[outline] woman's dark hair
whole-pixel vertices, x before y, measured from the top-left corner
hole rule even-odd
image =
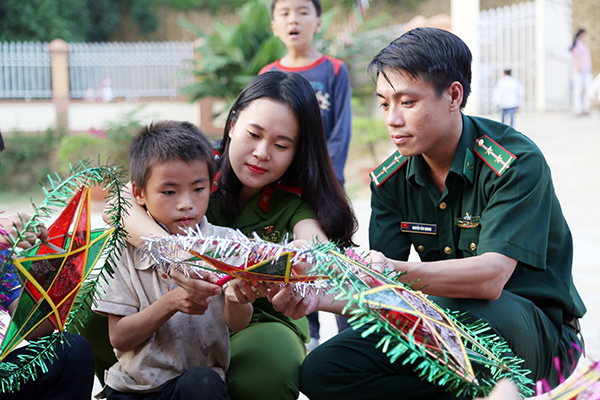
[[[368,72],[376,71],[376,77],[380,74],[390,82],[385,70],[405,73],[414,78],[420,78],[432,85],[435,89],[438,97],[455,81],[459,82],[463,88],[463,100],[460,108],[464,108],[471,90],[471,69],[472,55],[467,45],[457,36],[445,30],[434,28],[416,28],[405,33],[379,52],[368,65]]]
[[[316,213],[318,222],[328,238],[342,246],[352,245],[351,239],[357,227],[356,219],[345,195],[336,178],[327,150],[319,106],[313,88],[307,80],[298,74],[271,71],[254,78],[244,89],[237,98],[228,115],[220,148],[220,181],[216,193],[230,225],[240,212],[238,202],[242,185],[232,169],[229,158],[229,131],[242,111],[257,99],[267,99],[289,106],[299,123],[299,141],[294,158],[281,180],[291,185],[300,184],[302,188],[302,196]]]
[[[572,46],[570,49],[571,51],[575,46],[577,41],[582,34],[586,33],[585,29],[579,29],[575,35],[574,38]]]

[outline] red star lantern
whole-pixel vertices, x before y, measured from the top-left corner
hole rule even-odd
[[[74,196],[53,224],[48,228],[49,238],[49,246],[43,243],[25,250],[20,257],[14,260],[14,269],[21,282],[22,288],[14,314],[0,350],[0,361],[11,352],[19,343],[44,321],[48,319],[58,331],[64,331],[66,321],[83,282],[88,276],[99,259],[113,230],[91,230],[89,188],[84,186]]]

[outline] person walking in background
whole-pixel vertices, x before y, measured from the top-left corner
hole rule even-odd
[[[600,74],[598,74],[594,79],[590,85],[587,92],[587,97],[590,104],[595,99],[597,99],[598,103],[598,110],[600,115]]]
[[[592,81],[592,66],[591,53],[589,48],[585,41],[586,33],[585,29],[579,29],[574,38],[574,42],[570,50],[572,54],[573,91],[573,110],[577,116],[581,116],[589,114],[590,108],[590,98],[586,93]]]
[[[494,89],[493,96],[493,103],[501,109],[501,122],[505,124],[505,119],[508,114],[510,121],[509,126],[514,127],[514,117],[518,108],[524,99],[525,94],[523,86],[519,80],[511,75],[511,69],[505,69],[503,77],[498,81]]]
[[[272,18],[271,25],[274,35],[280,39],[286,47],[287,53],[284,57],[262,68],[259,74],[273,70],[300,74],[310,82],[318,99],[323,123],[327,148],[337,179],[343,188],[344,182],[344,168],[346,163],[352,130],[351,91],[348,69],[342,61],[322,54],[314,47],[314,37],[321,29],[322,22],[321,15],[322,6],[320,0],[273,0],[271,6]],[[310,341],[307,345],[308,352],[318,346],[320,337],[319,333],[320,327],[318,313],[308,315],[310,330]],[[336,316],[339,333],[349,327],[346,317]]]

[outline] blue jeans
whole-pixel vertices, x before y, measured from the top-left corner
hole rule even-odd
[[[221,378],[213,369],[202,366],[191,368],[178,377],[170,381],[160,392],[146,393],[137,393],[133,392],[129,393],[119,392],[107,386],[105,390],[107,400],[228,400],[227,387],[225,382]]]
[[[510,119],[510,123],[509,126],[514,127],[514,117],[517,110],[517,107],[512,107],[514,108],[510,108],[502,109],[502,115],[501,122],[504,123],[505,123],[505,119],[506,115],[508,115]]]

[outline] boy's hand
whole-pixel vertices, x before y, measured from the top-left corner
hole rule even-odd
[[[266,284],[258,282],[251,282],[237,278],[230,281],[230,286],[237,299],[240,304],[244,304],[253,303],[257,298],[262,297],[267,297],[269,289]]]
[[[179,291],[175,294],[179,311],[190,314],[203,314],[209,306],[212,296],[220,294],[222,290],[220,286],[216,285],[216,277],[208,272],[202,276],[195,275],[188,277],[179,270],[171,271],[171,276],[174,281],[179,287],[172,290],[182,289],[185,293]]]
[[[203,315],[208,308],[211,301],[211,296],[201,300],[190,295],[183,287],[177,287],[170,291],[169,294],[176,310],[183,313],[193,315]]]

